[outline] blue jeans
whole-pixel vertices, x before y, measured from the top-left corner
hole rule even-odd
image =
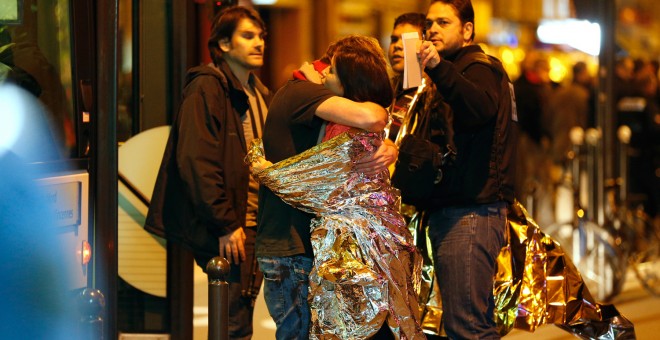
[[[293,256],[289,257],[259,257],[258,261],[260,268],[264,275],[264,298],[269,312],[276,324],[276,339],[287,340],[292,340],[296,339],[305,340],[309,339],[310,317],[310,311],[307,298],[309,293],[309,276],[313,263],[313,259],[305,256]]]
[[[429,220],[429,235],[433,249],[434,263],[441,294],[445,332],[451,339],[500,339],[494,319],[493,278],[496,272],[498,254],[506,242],[505,233],[508,205],[504,202],[490,204],[443,208],[432,213]]]

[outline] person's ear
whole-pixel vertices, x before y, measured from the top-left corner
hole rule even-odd
[[[474,30],[474,25],[472,22],[468,22],[464,24],[463,29],[463,35],[464,41],[468,42],[471,40],[472,34]]]
[[[226,53],[227,51],[228,53],[231,48],[231,41],[227,38],[222,38],[218,43],[221,50]]]

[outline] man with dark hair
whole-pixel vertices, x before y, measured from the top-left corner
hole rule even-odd
[[[412,32],[418,32],[420,41],[423,37],[423,33],[425,20],[425,15],[422,13],[411,12],[409,13],[404,13],[396,18],[393,26],[393,30],[390,37],[390,45],[388,49],[388,58],[393,71],[398,75],[403,74],[404,68],[404,60],[403,49],[402,34]]]
[[[459,339],[499,339],[494,318],[493,278],[496,271],[499,251],[506,243],[507,212],[514,198],[513,191],[516,116],[508,76],[498,60],[485,54],[478,45],[474,45],[474,11],[470,0],[437,0],[432,2],[426,16],[426,40],[421,44],[419,54],[423,66],[450,110],[442,117],[432,117],[432,126],[441,125],[452,129],[454,133],[431,137],[432,141],[442,146],[450,143],[457,152],[456,159],[443,167],[443,179],[435,186],[429,210],[429,235],[433,247],[434,263],[442,297],[444,327],[449,337]]]
[[[262,186],[259,199],[259,222],[256,249],[259,265],[265,276],[264,297],[270,314],[277,326],[276,339],[310,339],[310,310],[307,299],[309,292],[309,277],[314,257],[310,237],[310,223],[313,216],[289,205],[267,188]],[[323,85],[302,79],[302,74],[297,72],[292,80],[279,90],[273,99],[270,109],[270,115],[265,128],[263,141],[266,159],[275,163],[300,153],[316,145],[324,137],[324,120],[372,131],[382,131],[387,121],[387,111],[381,106],[372,102],[355,102],[337,95]],[[397,157],[396,150],[383,143],[380,150],[371,158],[362,160],[356,167],[366,172],[376,173],[385,169]],[[344,45],[357,45],[362,37],[350,36],[338,41],[329,47],[325,57],[314,63],[315,69],[327,74],[327,67],[334,51]],[[313,70],[304,76],[319,78]]]
[[[251,177],[244,161],[248,144],[252,139],[261,137],[271,93],[252,72],[263,65],[265,25],[256,11],[240,6],[226,8],[215,18],[208,44],[213,63],[188,70],[181,107],[175,117],[157,180],[145,226],[150,231],[190,248],[198,265],[205,269],[208,261],[215,256],[225,257],[231,264],[229,278],[229,334],[231,339],[251,339],[254,300],[259,291],[262,277],[256,268],[254,249],[257,210],[258,184]]]
[[[416,104],[412,101],[416,94],[418,87],[403,89],[402,82],[404,71],[404,55],[402,35],[405,33],[418,33],[419,39],[422,40],[425,20],[425,14],[410,12],[398,16],[395,20],[390,38],[390,45],[388,49],[388,58],[392,69],[394,73],[392,83],[395,93],[395,102],[390,106],[391,118],[391,122],[387,130],[389,139],[399,142],[403,134],[399,134],[401,126]],[[425,79],[422,86],[426,89],[429,81]]]
[[[404,33],[417,33],[420,40],[423,40],[426,14],[411,12],[402,14],[396,18],[393,27],[388,54],[389,59],[394,75],[392,82],[396,97],[394,103],[390,106],[391,122],[387,130],[389,139],[400,145],[404,136],[414,131],[415,121],[425,114],[436,116],[441,115],[445,105],[431,80],[423,73],[423,83],[418,87],[404,89],[402,83],[404,68],[404,55],[402,37]],[[428,245],[426,229],[426,220],[421,218],[427,215],[423,213],[424,207],[401,203],[401,212],[409,223],[409,228],[415,236],[417,246],[424,259],[422,272],[423,274],[418,299],[421,310],[420,318],[428,339],[436,338],[441,332],[441,324],[437,317],[437,310],[441,304],[437,281],[434,277],[434,271],[431,251]],[[443,134],[446,129],[436,129],[435,134]]]

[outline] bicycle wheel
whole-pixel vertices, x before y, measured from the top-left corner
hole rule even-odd
[[[605,228],[603,228],[592,222],[585,222],[576,232],[580,238],[579,243],[580,247],[579,252],[579,258],[574,261],[592,295],[599,301],[608,302],[621,292],[624,283],[627,266],[626,255],[622,254],[611,233]]]
[[[651,294],[655,296],[660,296],[660,236],[646,215],[640,211],[627,214],[627,221],[630,227],[634,229],[633,251],[629,259],[630,264],[642,286]]]
[[[610,232],[594,223],[586,221],[580,221],[578,227],[574,227],[571,223],[553,224],[544,231],[558,242],[575,265],[592,295],[596,300],[607,302],[620,293],[625,280],[626,266],[625,255],[621,254]]]

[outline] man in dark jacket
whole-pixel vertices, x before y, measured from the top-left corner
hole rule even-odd
[[[444,101],[450,108],[449,117],[435,117],[452,123],[443,125],[453,129],[450,140],[433,140],[440,145],[452,144],[457,151],[456,159],[444,168],[442,181],[435,186],[429,219],[429,235],[433,248],[435,266],[441,294],[445,330],[450,338],[471,339],[490,339],[499,338],[494,319],[493,279],[496,269],[496,259],[500,250],[506,243],[505,233],[508,207],[513,200],[513,169],[516,117],[510,83],[500,61],[486,55],[478,45],[472,45],[474,37],[474,11],[470,0],[436,0],[431,3],[426,18],[426,40],[421,45],[419,55],[426,72],[433,81]]]
[[[198,265],[205,269],[207,262],[215,256],[225,257],[231,264],[229,283],[229,331],[231,339],[250,339],[252,334],[253,303],[261,285],[261,274],[256,272],[254,249],[258,191],[258,184],[250,177],[248,167],[244,161],[248,144],[252,139],[261,137],[270,97],[269,92],[252,72],[263,65],[265,25],[255,10],[237,6],[224,10],[214,21],[208,44],[213,64],[192,68],[187,74],[182,104],[174,121],[154,190],[145,228],[172,241],[178,242],[191,249]]]

